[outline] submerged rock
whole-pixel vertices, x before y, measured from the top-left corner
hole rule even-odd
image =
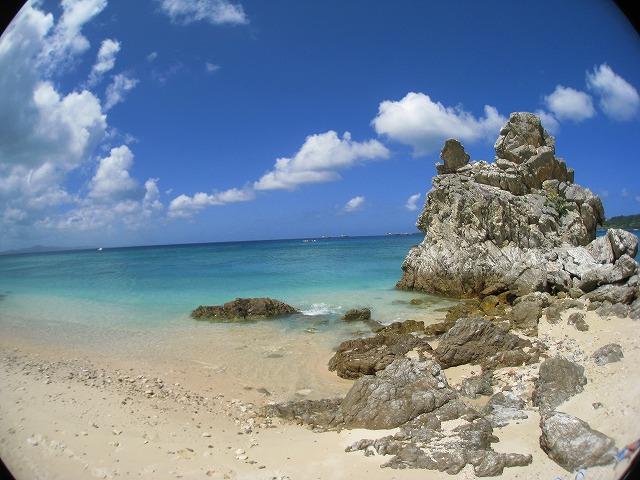
[[[542,413],[553,410],[571,397],[583,391],[583,387],[587,382],[584,372],[584,367],[565,359],[561,357],[553,357],[545,360],[540,366],[539,375],[533,395],[533,404],[539,407]]]
[[[553,412],[548,415],[542,417],[540,424],[541,429],[540,446],[552,460],[570,472],[583,468],[610,464],[615,460],[616,451],[614,441],[602,433],[592,429],[586,422],[569,414],[558,412]]]
[[[371,319],[371,310],[368,308],[362,308],[360,309],[350,309],[342,316],[342,320],[347,321],[367,321]]]
[[[266,298],[237,298],[223,305],[207,306],[200,306],[191,312],[191,318],[218,321],[251,320],[262,318],[270,318],[298,313],[295,308],[281,301],[264,297]]]

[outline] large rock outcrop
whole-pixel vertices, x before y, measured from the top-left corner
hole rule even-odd
[[[563,160],[555,156],[555,141],[543,128],[538,117],[530,113],[512,113],[502,129],[495,145],[496,158],[494,163],[479,161],[470,163],[462,145],[455,140],[447,140],[441,155],[444,164],[439,164],[424,208],[417,222],[417,227],[426,234],[424,240],[409,251],[402,265],[403,275],[396,287],[459,297],[472,297],[497,284],[505,285],[522,295],[534,291],[568,291],[573,287],[588,292],[604,285],[621,283],[636,274],[638,265],[633,259],[637,251],[637,237],[623,230],[610,230],[606,237],[595,239],[597,226],[605,220],[602,201],[588,189],[574,183],[574,173]]]
[[[298,313],[295,308],[283,302],[269,298],[237,298],[222,305],[204,306],[200,306],[193,310],[191,314],[192,318],[201,320],[220,321],[249,321],[262,318],[271,318]]]

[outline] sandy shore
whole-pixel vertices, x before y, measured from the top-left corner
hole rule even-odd
[[[0,351],[0,455],[17,478],[134,478],[319,479],[363,478],[374,479],[452,478],[444,473],[421,470],[394,470],[380,467],[388,458],[343,452],[354,440],[383,436],[390,432],[353,431],[315,433],[303,427],[261,417],[256,412],[268,402],[300,398],[322,398],[344,395],[352,383],[327,371],[326,363],[336,345],[336,338],[299,331],[278,333],[275,325],[267,323],[247,329],[203,324],[171,337],[165,332],[146,339],[133,335],[119,344],[81,349],[70,347],[74,338],[57,341],[3,328]],[[539,334],[553,353],[557,352],[584,365],[588,381],[584,391],[558,408],[579,417],[623,445],[640,436],[640,340],[637,334],[638,323],[628,319],[603,319],[591,312],[587,313],[588,332],[581,332],[563,322],[552,326],[542,319]],[[526,467],[506,469],[502,478],[539,479],[574,478],[539,450],[538,412],[527,409],[528,418],[493,431],[500,439],[493,449],[533,454],[533,463]],[[623,361],[597,367],[589,357],[598,348],[613,341],[622,345]],[[496,378],[511,382],[516,374],[526,387],[536,375],[538,364],[519,369],[497,370]],[[614,479],[623,465],[591,469],[587,478]],[[467,366],[444,371],[452,384],[479,368]],[[475,478],[468,465],[457,478]]]

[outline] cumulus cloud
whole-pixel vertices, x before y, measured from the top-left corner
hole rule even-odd
[[[623,121],[630,120],[636,116],[640,108],[640,96],[635,88],[624,79],[618,75],[605,63],[597,67],[592,71],[587,73],[586,77],[588,87],[599,96],[599,104],[605,114],[614,120]]]
[[[255,193],[249,188],[243,189],[233,188],[221,192],[217,192],[210,194],[199,192],[192,196],[180,195],[172,200],[169,206],[168,215],[173,218],[189,218],[205,208],[211,206],[219,206],[231,203],[246,202],[255,198]]]
[[[162,11],[171,18],[171,20],[177,23],[187,24],[199,21],[205,21],[213,25],[230,24],[245,24],[249,22],[242,5],[232,3],[227,0],[158,0]]]
[[[133,154],[126,144],[112,149],[109,156],[100,159],[97,170],[91,181],[90,197],[101,200],[109,200],[120,199],[128,197],[138,189],[138,184],[130,175],[129,170],[133,164]]]
[[[353,141],[349,132],[345,132],[341,138],[334,130],[327,132],[308,136],[299,151],[292,157],[285,157],[277,159],[273,169],[266,173],[253,185],[256,190],[294,189],[300,185],[312,183],[321,183],[336,180],[340,178],[338,171],[370,160],[383,159],[389,157],[389,150],[376,140],[370,140],[362,142]]]
[[[211,63],[212,62],[205,62],[205,71],[208,73],[212,73],[217,71],[221,68],[219,65]]]
[[[458,107],[446,107],[442,103],[433,101],[427,94],[410,92],[403,99],[396,101],[387,100],[380,103],[377,116],[373,119],[372,123],[375,130],[379,135],[383,135],[392,140],[411,146],[416,156],[424,155],[439,149],[445,139],[453,137],[468,142],[495,138],[500,128],[506,120],[494,107],[487,105],[484,108],[485,117],[478,118]]]
[[[590,94],[560,85],[557,85],[554,91],[543,99],[549,111],[551,111],[558,120],[570,120],[575,122],[579,122],[594,116],[595,112]]]
[[[405,205],[405,208],[410,211],[416,211],[418,208],[418,202],[421,197],[421,193],[417,193],[412,195],[408,198],[408,199]]]
[[[105,95],[105,110],[110,110],[115,105],[124,101],[126,94],[138,84],[138,80],[126,74],[119,74],[114,76],[112,81],[107,87]]]
[[[89,85],[95,85],[102,77],[106,73],[114,68],[116,57],[121,47],[120,43],[116,40],[111,39],[107,39],[102,42],[97,55],[96,61],[91,70],[88,81]]]
[[[365,197],[363,196],[356,196],[351,199],[345,204],[344,209],[343,207],[344,212],[352,212],[356,211],[360,209],[364,206],[365,201]]]

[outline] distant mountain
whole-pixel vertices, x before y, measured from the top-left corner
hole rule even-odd
[[[604,226],[607,228],[638,229],[640,229],[640,214],[633,215],[627,215],[615,216],[608,219],[604,222]]]
[[[70,247],[47,246],[39,245],[28,247],[20,249],[16,249],[3,251],[0,251],[0,255],[24,254],[33,253],[41,253],[52,252],[69,251],[84,250],[95,249],[95,247],[86,246]]]

